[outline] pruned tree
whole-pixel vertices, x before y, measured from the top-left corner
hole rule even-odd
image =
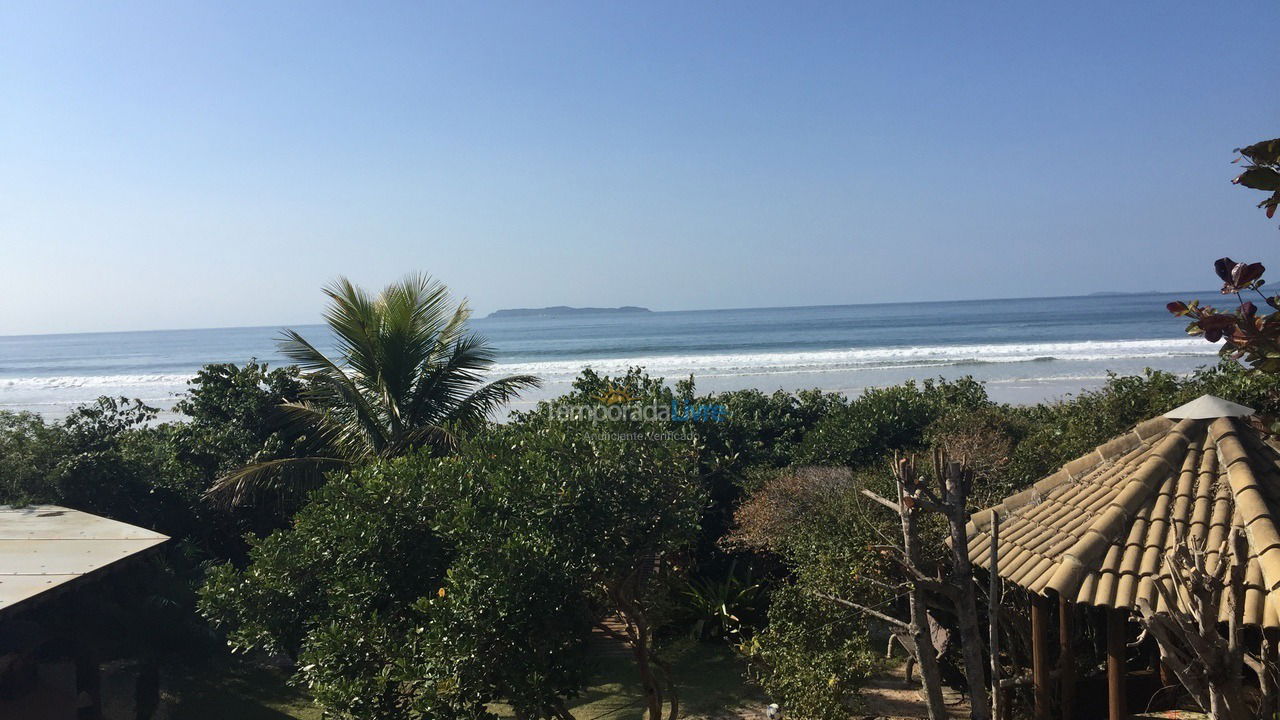
[[[1248,544],[1245,535],[1234,526],[1219,548],[1211,548],[1194,541],[1179,542],[1166,558],[1166,572],[1156,583],[1163,607],[1155,608],[1147,598],[1139,598],[1138,605],[1142,624],[1157,643],[1162,661],[1176,676],[1190,695],[1213,720],[1242,720],[1256,716],[1246,707],[1241,676],[1245,663],[1262,677],[1267,673],[1261,660],[1247,651],[1242,637],[1244,585],[1248,561]],[[1220,619],[1226,617],[1225,631],[1220,626]]]
[[[942,693],[941,675],[938,666],[936,648],[932,642],[927,612],[926,589],[939,589],[939,584],[924,574],[921,565],[918,512],[920,503],[916,500],[920,485],[913,460],[900,456],[892,463],[898,490],[897,508],[901,519],[903,546],[900,561],[910,577],[910,588],[908,594],[910,618],[908,629],[911,638],[913,653],[917,662],[928,699],[930,718],[945,718],[946,714]]]
[[[951,461],[944,450],[938,448],[933,455],[933,477],[938,486],[936,491],[917,470],[914,458],[896,456],[891,466],[898,490],[898,502],[894,503],[867,490],[862,492],[883,505],[897,511],[901,519],[903,548],[890,549],[908,578],[908,603],[911,620],[899,629],[907,638],[920,670],[928,701],[930,717],[946,717],[936,651],[930,636],[927,609],[930,595],[945,598],[955,612],[961,641],[962,664],[970,692],[971,716],[977,720],[989,720],[991,713],[984,659],[985,642],[979,620],[973,570],[968,554],[967,526],[969,519],[967,500],[971,477],[962,464]],[[950,570],[944,575],[931,575],[923,565],[920,535],[920,515],[923,510],[942,514],[948,522],[951,555]]]

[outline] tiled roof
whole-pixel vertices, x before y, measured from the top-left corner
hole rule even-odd
[[[1254,626],[1280,627],[1280,539],[1275,518],[1280,517],[1280,455],[1239,412],[1227,417],[1158,417],[1145,422],[994,507],[974,514],[968,528],[971,560],[986,568],[990,560],[992,511],[1000,516],[1000,576],[1035,593],[1054,591],[1071,600],[1095,606],[1136,609],[1138,598],[1144,597],[1159,610],[1165,605],[1155,585],[1165,574],[1167,552],[1178,543],[1194,543],[1209,549],[1211,567],[1232,523],[1244,530],[1250,549],[1244,604],[1244,622]],[[1199,410],[1215,404],[1197,401]]]
[[[100,572],[111,565],[163,543],[168,538],[161,534],[91,514],[51,505],[22,507],[0,506],[0,615],[42,594],[60,589],[86,576]]]

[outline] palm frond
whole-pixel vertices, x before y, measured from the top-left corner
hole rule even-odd
[[[329,408],[347,408],[355,415],[361,427],[369,437],[369,443],[378,448],[386,445],[388,441],[386,430],[381,422],[379,409],[370,403],[357,384],[342,368],[331,360],[295,331],[286,329],[281,346],[282,353],[298,362],[304,371],[308,371],[312,386],[307,391],[307,396],[317,404]]]
[[[474,333],[457,338],[447,349],[447,354],[437,354],[441,361],[423,371],[412,397],[410,406],[415,417],[434,420],[442,420],[452,415],[454,410],[484,380],[485,374],[494,364],[496,356],[484,338]]]
[[[322,316],[333,334],[340,352],[342,364],[350,368],[356,377],[371,377],[377,374],[378,360],[379,301],[370,297],[367,293],[344,277],[340,277],[324,288],[324,292],[330,299],[330,304]]]
[[[404,433],[393,447],[388,449],[387,456],[399,456],[423,447],[429,447],[442,452],[453,452],[459,447],[459,437],[448,428],[440,425],[427,425],[413,428]]]
[[[239,468],[217,479],[204,494],[208,499],[234,506],[244,505],[263,492],[285,488],[296,489],[318,484],[326,471],[351,466],[347,459],[332,457],[305,457],[301,458],[281,458],[252,463]]]
[[[372,442],[365,428],[354,414],[341,408],[321,407],[309,401],[280,403],[277,408],[294,433],[306,436],[309,446],[315,450],[314,454],[340,456],[354,461],[375,456],[379,445]]]
[[[529,375],[517,375],[495,380],[473,392],[456,406],[451,415],[450,420],[471,427],[482,422],[499,408],[517,397],[522,390],[539,387],[542,383],[539,378]]]
[[[306,373],[309,383],[302,399],[277,406],[287,428],[303,441],[309,457],[282,458],[253,463],[219,479],[207,493],[240,502],[262,488],[279,487],[289,479],[315,481],[325,469],[348,466],[380,457],[396,456],[424,446],[447,452],[458,448],[457,430],[475,427],[524,389],[541,384],[533,376],[513,376],[484,384],[497,356],[484,338],[466,331],[470,310],[465,300],[454,305],[446,286],[425,275],[410,275],[373,297],[341,276],[323,289],[330,302],[323,316],[335,339],[338,355],[332,359],[294,330],[284,331],[280,350]]]
[[[409,400],[417,376],[427,362],[449,309],[447,288],[423,275],[416,275],[388,287],[378,299],[377,374],[367,378],[369,391],[378,396],[390,422],[392,436],[401,433],[410,419],[405,417],[404,407]]]

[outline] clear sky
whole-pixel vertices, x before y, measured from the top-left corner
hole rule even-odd
[[[321,284],[340,273],[374,287],[416,269],[440,277],[482,312],[512,306],[633,304],[678,309],[1070,294],[1212,286],[1210,262],[1221,254],[1280,262],[1280,230],[1253,207],[1262,195],[1230,186],[1232,147],[1280,135],[1280,83],[1273,73],[1280,3],[1098,3],[614,2],[385,3],[315,2],[39,2],[0,5],[0,334],[303,323],[319,317]]]

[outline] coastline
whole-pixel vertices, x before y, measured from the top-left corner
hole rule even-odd
[[[792,392],[813,389],[856,397],[867,389],[935,378],[957,379],[968,375],[982,382],[993,401],[1017,405],[1028,405],[1057,400],[1103,386],[1108,376],[1107,367],[1055,377],[1036,376],[1035,372],[1016,377],[1005,374],[1011,367],[949,365],[945,366],[907,366],[871,369],[838,369],[721,375],[693,373],[699,394],[755,389],[768,394],[777,391]],[[52,421],[64,417],[76,406],[91,402],[101,395],[137,398],[161,411],[161,420],[177,418],[171,409],[192,376],[173,374],[153,376],[129,376],[128,380],[114,381],[108,378],[67,378],[59,384],[55,378],[35,379],[49,381],[53,387],[23,388],[15,379],[0,379],[0,411],[32,411]],[[1215,363],[1214,356],[1197,356],[1174,362],[1121,363],[1112,371],[1120,375],[1139,374],[1147,367],[1186,376],[1198,367]],[[542,387],[528,391],[507,406],[509,410],[529,410],[539,402],[562,395],[571,389],[572,376],[547,380]],[[659,375],[669,384],[688,377],[688,373]],[[578,367],[600,367],[586,359]],[[510,374],[505,366],[492,376]],[[600,372],[617,373],[610,366]]]

